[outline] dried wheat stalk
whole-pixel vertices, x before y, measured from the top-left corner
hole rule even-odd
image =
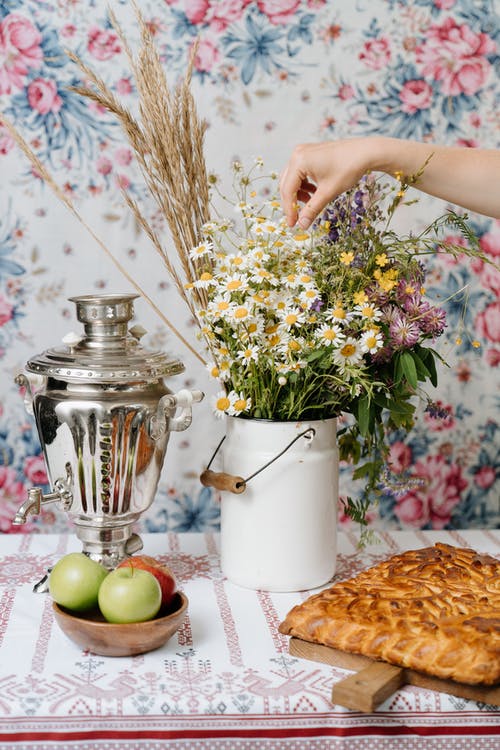
[[[133,2],[141,37],[140,47],[135,58],[115,15],[110,11],[110,18],[127,54],[139,97],[138,105],[139,117],[135,117],[121,103],[100,77],[74,53],[67,51],[68,56],[81,70],[89,84],[71,87],[75,92],[101,105],[119,121],[134,152],[148,191],[156,203],[170,230],[177,257],[177,265],[171,258],[153,227],[137,202],[124,191],[125,201],[161,259],[180,296],[193,314],[196,306],[206,307],[206,295],[203,289],[193,289],[191,298],[186,291],[186,284],[192,283],[198,276],[197,261],[190,258],[189,252],[201,239],[201,226],[210,219],[208,178],[204,155],[204,139],[206,124],[199,119],[191,89],[191,75],[196,46],[193,50],[184,80],[171,91],[152,35],[137,5]],[[58,197],[81,222],[126,278],[153,308],[167,325],[200,361],[204,361],[124,268],[79,214],[71,200],[61,189],[13,125],[5,120],[5,125],[34,167]]]
[[[56,182],[50,173],[9,119],[2,114],[0,118],[0,124],[7,129],[15,142],[31,163],[34,169],[55,194],[56,196],[85,228],[122,274],[127,280],[154,310],[165,324],[203,365],[207,363],[191,345],[142,288],[110,251],[105,244],[80,214],[72,201]]]
[[[193,61],[196,47],[193,51],[184,80],[171,91],[152,35],[138,7],[134,4],[141,37],[140,47],[135,58],[114,13],[110,13],[110,18],[127,54],[138,93],[138,118],[134,118],[117,100],[101,78],[97,77],[75,54],[71,57],[90,81],[91,86],[78,86],[74,90],[100,104],[118,119],[134,152],[148,191],[156,203],[169,228],[179,264],[184,278],[180,277],[175,265],[138,204],[130,196],[126,196],[126,202],[162,260],[181,297],[193,314],[193,302],[185,289],[185,284],[193,282],[198,275],[197,263],[189,257],[189,251],[201,240],[201,227],[210,217],[208,179],[204,155],[204,137],[206,125],[199,119],[190,86]],[[193,289],[194,304],[205,307],[206,299],[204,290]]]

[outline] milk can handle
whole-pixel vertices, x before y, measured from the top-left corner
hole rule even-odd
[[[201,483],[205,486],[217,489],[231,492],[234,494],[240,494],[245,491],[247,483],[256,476],[267,468],[285,453],[287,452],[292,445],[302,437],[306,436],[311,441],[317,433],[313,427],[309,427],[300,433],[291,441],[276,455],[261,467],[245,479],[239,476],[232,475],[225,472],[214,472],[209,469],[225,439],[225,435],[221,440],[217,446],[207,466],[200,476]]]

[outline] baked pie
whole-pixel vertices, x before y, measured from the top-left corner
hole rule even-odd
[[[471,684],[492,685],[500,681],[500,561],[489,555],[440,543],[435,546],[401,553],[366,570],[349,580],[337,583],[324,591],[314,594],[291,610],[279,627],[281,633],[349,652],[360,654],[441,678]]]

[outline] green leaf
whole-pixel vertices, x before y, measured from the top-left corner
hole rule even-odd
[[[357,410],[357,418],[360,435],[365,436],[369,435],[370,425],[372,421],[373,413],[371,406],[371,402],[370,397],[366,396],[359,399]]]
[[[325,354],[325,352],[323,348],[318,348],[320,349],[316,349],[308,354],[305,358],[308,363],[310,363],[318,359],[322,358]]]
[[[418,379],[422,381],[430,377],[430,373],[424,362],[417,352],[417,351],[410,352],[415,364]]]
[[[414,411],[414,406],[406,400],[395,401],[397,400],[392,400],[387,403],[387,409],[392,413],[406,415],[412,414]]]
[[[411,353],[407,351],[403,351],[400,356],[400,364],[402,372],[405,378],[409,384],[413,389],[416,389],[418,385],[417,369],[416,368],[415,362]]]
[[[428,377],[432,385],[436,387],[438,383],[438,379],[435,360],[434,353],[431,349],[423,348],[420,351],[421,356],[429,373]]]

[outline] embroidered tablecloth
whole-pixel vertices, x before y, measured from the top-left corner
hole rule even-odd
[[[53,619],[49,595],[32,593],[33,586],[64,553],[81,549],[75,535],[13,535],[3,535],[0,544],[0,750],[11,748],[35,750],[255,750],[416,750],[497,750],[500,746],[500,709],[409,685],[399,690],[372,714],[363,714],[330,704],[332,683],[348,674],[345,670],[289,656],[288,638],[278,633],[278,626],[288,610],[308,593],[271,593],[242,589],[227,582],[220,572],[217,534],[144,534],[144,553],[157,556],[170,565],[190,602],[187,619],[174,637],[159,650],[135,657],[107,658],[84,652],[64,636]],[[438,540],[500,555],[500,531],[473,530],[460,532],[396,532],[381,534],[379,542],[359,552],[354,535],[340,533],[337,578],[349,578],[360,570],[402,550],[432,545]]]

